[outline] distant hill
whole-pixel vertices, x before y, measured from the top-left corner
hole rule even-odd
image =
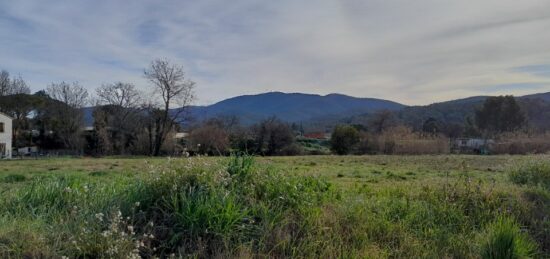
[[[254,123],[271,116],[276,116],[280,119],[289,122],[296,122],[307,121],[329,117],[341,117],[359,114],[369,113],[380,109],[398,110],[406,106],[395,102],[380,99],[368,98],[360,98],[337,94],[321,95],[297,93],[270,92],[261,94],[240,96],[228,99],[209,106],[196,106],[191,108],[191,113],[196,119],[200,120],[223,115],[236,115],[244,125]]]
[[[546,102],[550,102],[550,92],[546,92],[548,93],[542,93],[527,95],[520,97],[523,98],[536,99],[540,99],[546,101]]]
[[[473,118],[476,109],[478,109],[489,96],[475,96],[466,98],[437,103],[423,106],[412,106],[406,107],[395,112],[397,119],[418,130],[428,118],[434,118],[439,121],[447,124],[451,123],[458,124],[463,124],[467,117],[471,116]],[[517,97],[519,104],[526,113],[531,125],[538,128],[546,129],[550,129],[550,92],[546,93],[542,93],[522,96]]]
[[[467,116],[473,116],[475,111],[485,100],[489,96],[474,96],[476,97],[471,97],[443,102],[422,106],[412,106],[404,108],[396,113],[396,117],[401,121],[402,121],[416,129],[420,129],[422,126],[424,121],[429,118],[433,118],[444,123],[452,123],[463,124]]]
[[[401,121],[418,129],[426,119],[431,117],[445,123],[452,123],[463,124],[466,117],[473,116],[474,112],[484,101],[489,96],[477,96],[420,106],[407,106],[388,100],[369,98],[360,98],[339,94],[320,95],[297,93],[270,92],[256,95],[246,95],[230,98],[208,106],[196,106],[190,107],[190,113],[195,121],[221,116],[233,115],[239,118],[242,124],[249,125],[271,116],[276,116],[283,121],[292,122],[302,122],[318,129],[332,126],[339,123],[365,122],[369,115],[378,110],[387,109],[395,112],[396,117]],[[550,127],[550,92],[517,97],[532,123],[538,127]],[[92,107],[84,109],[86,124],[93,125]]]

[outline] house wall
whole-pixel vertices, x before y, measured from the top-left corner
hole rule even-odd
[[[0,143],[2,143],[6,145],[6,149],[5,154],[0,154],[0,158],[1,157],[11,158],[12,152],[12,129],[13,131],[12,124],[12,119],[9,117],[5,115],[0,113],[0,122],[5,124],[4,125],[4,132],[0,133]]]

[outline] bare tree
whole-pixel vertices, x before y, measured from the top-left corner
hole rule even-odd
[[[118,106],[124,108],[135,108],[139,106],[142,100],[141,93],[137,90],[133,84],[120,82],[115,82],[117,83],[103,85],[96,90],[97,95],[99,104],[104,105],[109,105]]]
[[[229,136],[227,132],[218,124],[214,123],[207,123],[192,130],[189,137],[188,148],[197,152],[200,154],[221,155],[226,154],[229,148]]]
[[[26,83],[21,76],[16,77],[18,78],[13,78],[11,81],[11,91],[9,94],[13,95],[16,94],[30,94],[30,89]]]
[[[8,71],[2,70],[0,73],[0,96],[3,96],[19,94],[30,94],[30,89],[26,83],[21,76],[15,77],[17,78],[10,79],[10,75]]]
[[[159,107],[162,113],[159,123],[156,127],[154,139],[153,154],[156,156],[160,154],[161,147],[168,133],[183,119],[188,107],[194,99],[194,89],[195,83],[187,78],[182,66],[170,63],[167,59],[155,59],[144,72],[145,77],[150,81],[155,88],[155,94],[160,97]],[[176,108],[171,112],[169,109]]]
[[[68,105],[73,108],[81,108],[85,106],[88,102],[88,91],[77,82],[73,82],[72,84],[64,82],[57,83],[53,83],[48,87],[46,91],[48,95],[52,98],[62,102]]]
[[[7,70],[2,70],[0,73],[0,96],[5,96],[10,94],[10,90],[11,84],[9,72],[5,71]]]
[[[112,152],[119,154],[123,154],[127,151],[129,147],[133,146],[136,138],[144,123],[140,119],[138,115],[140,106],[142,101],[141,94],[133,84],[118,82],[117,83],[104,85],[100,87],[96,90],[97,98],[97,106],[93,114],[95,120],[101,120],[104,122],[94,124],[98,136],[103,138],[101,144],[103,145],[102,149],[107,152],[110,148]],[[106,143],[110,143],[112,147],[105,147]],[[106,128],[109,128],[110,134],[106,134]]]
[[[83,124],[83,113],[82,109],[88,102],[88,91],[76,82],[71,84],[64,82],[59,83],[52,83],[47,89],[47,94],[52,98],[62,103],[51,105],[50,110],[51,117],[56,118],[62,122],[57,125],[57,132],[60,138],[63,140],[65,147],[75,150],[77,150],[83,147],[83,140],[80,134]]]

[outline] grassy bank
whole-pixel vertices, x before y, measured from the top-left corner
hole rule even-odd
[[[0,256],[9,258],[32,257],[180,257],[247,257],[364,258],[535,258],[548,257],[550,253],[550,201],[548,156],[375,156],[353,157],[321,156],[315,157],[155,159],[126,159],[118,158],[96,159],[65,159],[0,162],[0,191],[3,198],[0,202]]]

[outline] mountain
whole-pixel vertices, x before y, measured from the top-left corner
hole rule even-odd
[[[476,109],[480,106],[488,96],[477,96],[420,106],[406,106],[392,101],[370,98],[360,98],[337,94],[321,95],[297,93],[270,92],[256,95],[246,95],[230,98],[208,106],[196,106],[190,107],[190,113],[196,122],[218,116],[229,116],[233,115],[239,118],[242,124],[249,125],[260,121],[271,116],[276,116],[283,121],[292,122],[301,122],[317,129],[323,129],[339,123],[364,123],[374,111],[384,109],[394,111],[397,119],[417,129],[422,126],[423,122],[429,118],[434,118],[444,123],[463,124],[466,118],[473,115]],[[517,97],[522,107],[526,112],[533,125],[543,128],[550,128],[550,92],[527,95]],[[93,107],[84,108],[86,125],[91,126],[93,122]]]
[[[459,124],[463,124],[467,117],[473,116],[476,109],[483,104],[483,103],[488,96],[475,96],[466,98],[431,104],[423,106],[410,106],[396,112],[396,117],[401,121],[409,125],[418,130],[428,118],[433,118],[446,124],[452,123]]]
[[[417,130],[421,129],[424,122],[429,118],[433,118],[442,123],[447,124],[463,125],[466,119],[469,117],[473,118],[476,110],[483,105],[483,102],[490,96],[476,96],[459,99],[422,106],[409,106],[399,110],[395,111],[395,117],[400,121],[412,127]],[[541,129],[550,129],[550,92],[546,93],[541,93],[522,96],[517,97],[518,103],[526,114],[531,126]],[[370,115],[364,115],[353,119],[350,123],[355,123],[359,121],[367,121]]]
[[[548,102],[550,102],[550,92],[546,92],[548,93],[542,93],[527,95],[520,97],[524,99],[526,98],[531,99],[539,99]]]
[[[200,120],[219,116],[234,115],[238,117],[243,124],[249,124],[254,123],[271,116],[276,116],[283,121],[292,122],[296,122],[307,121],[332,117],[343,117],[352,115],[370,113],[374,111],[383,109],[394,110],[398,110],[406,106],[395,102],[380,99],[368,98],[360,98],[337,94],[321,95],[297,93],[270,92],[261,94],[240,96],[228,99],[209,106],[196,106],[191,108],[191,113],[196,119]]]

